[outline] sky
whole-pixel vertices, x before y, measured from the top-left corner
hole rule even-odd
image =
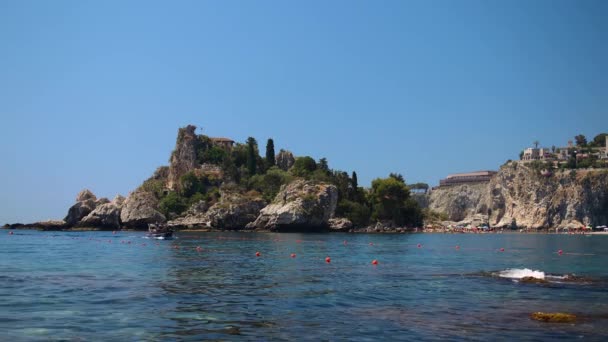
[[[241,143],[253,135],[263,148],[267,139],[273,137],[276,149],[285,148],[296,154],[328,159],[331,168],[357,172],[360,185],[369,186],[372,179],[394,172],[403,174],[408,183],[423,182],[435,185],[449,173],[497,169],[537,139],[542,146],[562,146],[579,133],[591,138],[608,130],[608,9],[608,1],[573,0],[449,1],[183,1],[16,1],[0,0],[0,224],[63,218],[80,190],[88,187],[99,197],[126,195],[152,174],[156,167],[167,164],[179,127],[194,123],[206,135],[229,137]]]

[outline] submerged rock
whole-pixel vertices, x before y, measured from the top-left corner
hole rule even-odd
[[[573,314],[565,313],[555,313],[533,312],[530,317],[535,320],[544,322],[557,323],[573,323],[577,321],[577,316]]]
[[[533,276],[528,276],[521,278],[519,281],[522,283],[539,284],[543,284],[548,283],[548,281],[544,279],[532,277]]]
[[[252,228],[276,231],[313,230],[326,229],[328,226],[328,222],[335,212],[338,196],[338,191],[335,186],[325,183],[318,183],[311,181],[297,180],[289,184],[282,186],[279,192],[272,203],[261,210],[260,214],[255,221],[247,225],[247,228]]]

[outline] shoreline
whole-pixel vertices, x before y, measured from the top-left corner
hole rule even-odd
[[[370,234],[462,234],[488,235],[499,234],[509,234],[560,235],[604,235],[608,236],[608,231],[576,232],[571,233],[563,232],[557,232],[549,230],[535,231],[529,231],[509,230],[485,232],[472,232],[420,230],[416,231],[412,230],[392,231],[366,231],[362,230],[344,231],[333,230],[308,232],[304,231],[283,232],[266,230],[236,229],[229,230],[227,229],[193,228],[185,229],[175,230],[176,233],[185,232],[207,233],[226,232],[257,233],[298,233],[303,234],[316,233],[327,234],[325,233]],[[100,231],[115,232],[147,232],[147,230],[133,229],[128,228],[124,229],[114,229],[91,227],[86,227],[49,229],[49,228],[25,225],[14,227],[4,225],[0,228],[6,230],[27,230],[50,231],[75,232]]]

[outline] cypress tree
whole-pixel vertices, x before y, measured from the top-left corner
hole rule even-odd
[[[256,149],[254,148],[257,146],[257,142],[254,137],[249,137],[247,140],[247,166],[249,173],[250,177],[251,176],[255,175],[256,171],[256,164],[257,162],[255,153]]]
[[[352,174],[351,178],[351,182],[352,186],[355,191],[358,189],[358,182],[357,175],[355,171],[353,171]]]
[[[273,139],[269,138],[267,142],[266,149],[266,160],[268,167],[269,168],[273,166],[275,166],[275,155],[274,144]]]

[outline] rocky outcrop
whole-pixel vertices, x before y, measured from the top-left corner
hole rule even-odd
[[[249,228],[278,231],[318,230],[327,228],[329,219],[333,216],[337,204],[338,194],[337,188],[333,185],[322,183],[316,183],[311,181],[297,180],[289,184],[282,186],[279,192],[272,203],[262,209],[256,220],[247,226]]]
[[[181,217],[168,222],[169,225],[181,228],[199,228],[222,229],[236,230],[245,228],[247,224],[255,220],[266,203],[260,196],[247,196],[237,193],[221,192],[220,201],[208,208],[204,200],[194,205]]]
[[[69,208],[68,212],[66,216],[63,220],[67,226],[73,226],[77,224],[86,216],[90,213],[96,208],[98,203],[95,195],[88,189],[84,189],[77,195],[75,204]]]
[[[167,220],[164,215],[158,211],[158,201],[153,193],[144,191],[137,191],[130,194],[124,202],[120,215],[120,219],[123,225],[126,227],[138,229],[147,229],[147,225],[150,223],[163,223]]]
[[[329,229],[332,231],[337,231],[344,232],[348,231],[353,228],[353,223],[347,218],[332,218],[328,220]]]
[[[285,171],[289,170],[294,164],[295,162],[295,158],[293,154],[289,151],[288,151],[281,149],[279,153],[275,158],[277,167]]]
[[[177,187],[180,177],[190,171],[195,169],[197,165],[196,157],[196,151],[197,135],[195,134],[196,126],[190,125],[179,129],[175,148],[170,158],[170,165],[168,171],[167,187],[173,190]]]
[[[528,228],[578,227],[582,225],[600,225],[608,223],[608,170],[569,170],[553,172],[549,175],[520,162],[510,162],[502,167],[489,183],[443,187],[432,191],[429,198],[429,208],[435,211],[446,213],[452,221],[470,221],[485,215],[490,226]]]
[[[222,195],[220,202],[209,208],[205,216],[210,227],[220,229],[241,229],[246,227],[246,225],[256,220],[262,208],[265,208],[266,202],[260,197],[248,198],[239,194]]]
[[[121,208],[111,203],[107,203],[101,205],[96,208],[79,222],[77,226],[86,227],[92,227],[114,229],[120,229],[120,216]]]
[[[82,202],[87,200],[91,200],[96,201],[97,199],[95,195],[89,190],[87,189],[83,189],[83,190],[79,192],[76,198],[76,202]]]

